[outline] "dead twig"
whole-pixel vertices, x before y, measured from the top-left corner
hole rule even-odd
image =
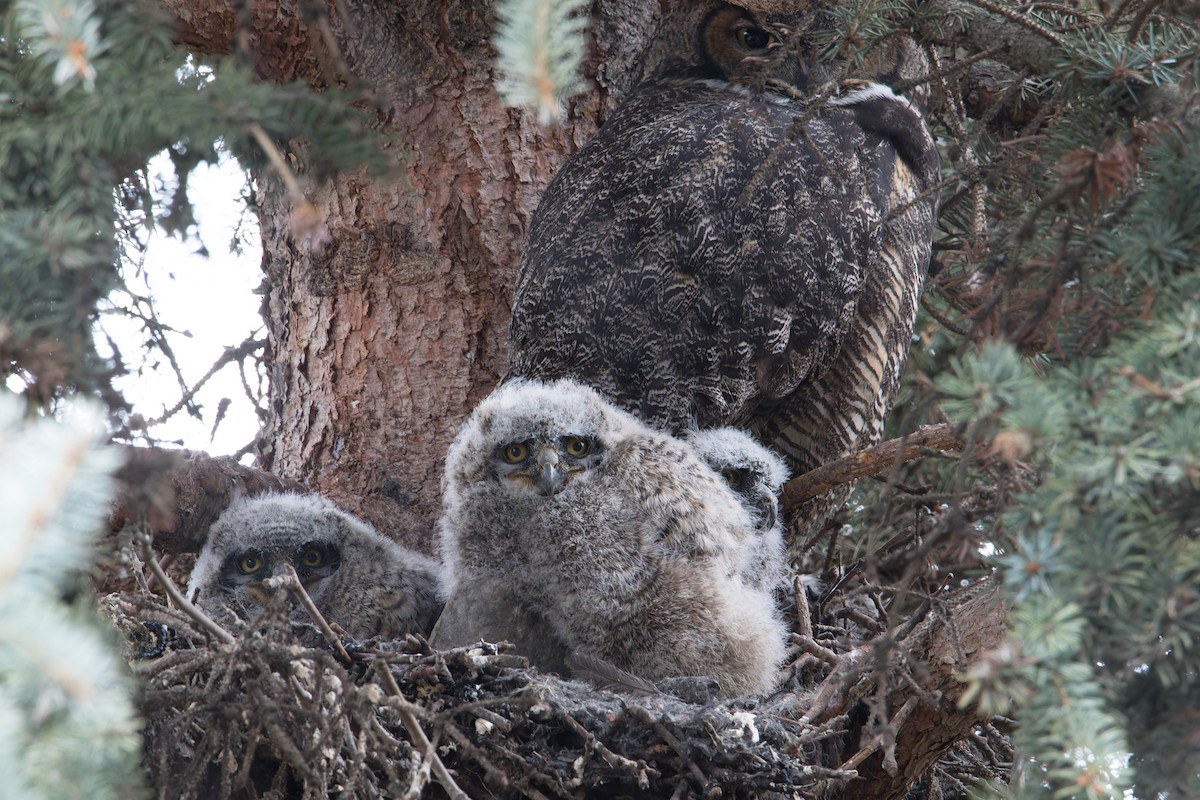
[[[880,735],[875,737],[871,743],[861,749],[837,769],[841,770],[850,770],[854,769],[873,753],[885,744],[884,737]],[[910,698],[888,723],[888,729],[893,732],[899,729],[916,706],[916,698]],[[888,747],[895,748],[894,735],[889,738]],[[894,765],[894,755],[891,761]]]
[[[836,668],[839,663],[839,657],[834,651],[824,647],[815,641],[811,635],[792,634],[791,641],[800,647],[802,651],[815,657],[822,663],[832,668]]]
[[[459,747],[484,771],[485,781],[490,785],[503,789],[508,787],[510,782],[508,776],[491,762],[482,749],[475,745],[453,722],[444,725],[444,730],[455,743]]]
[[[411,704],[403,695],[387,664],[383,660],[373,662],[384,686],[391,697],[388,705],[396,710],[409,733],[414,744],[421,753],[424,759],[430,763],[433,772],[447,794],[454,800],[470,800],[469,796],[459,787],[444,765],[421,727]]]
[[[606,746],[569,714],[562,714],[562,721],[573,731],[582,738],[587,746],[592,748],[602,756],[611,766],[624,768],[636,779],[639,789],[646,790],[649,786],[647,767],[643,762],[635,762],[612,751]]]
[[[207,632],[224,644],[233,644],[235,640],[233,636],[185,598],[168,575],[163,570],[154,555],[148,535],[143,531],[138,534],[144,562],[156,579],[162,586],[172,601]]]
[[[292,564],[284,564],[284,575],[265,580],[263,584],[270,587],[284,586],[294,593],[328,643],[333,649],[335,654],[344,665],[348,666],[352,663],[352,659],[345,649],[340,639],[318,609],[301,582]]]
[[[841,714],[846,704],[843,701],[848,689],[863,675],[869,644],[838,656],[838,666],[821,684],[816,696],[811,700],[808,708],[799,721],[802,725],[811,725],[837,702],[837,714]]]
[[[813,630],[807,594],[800,575],[796,575],[793,579],[793,588],[795,596],[795,619],[797,632],[802,636],[812,638]]]
[[[264,349],[267,344],[266,339],[259,339],[251,337],[234,347],[226,347],[222,355],[213,363],[205,374],[195,383],[185,390],[180,400],[172,407],[164,410],[162,414],[146,423],[149,427],[163,424],[180,411],[192,404],[197,394],[218,371],[231,362],[240,361],[256,351]]]

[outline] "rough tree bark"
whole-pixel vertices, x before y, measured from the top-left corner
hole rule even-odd
[[[289,230],[291,203],[274,175],[257,174],[267,288],[264,310],[270,336],[271,392],[270,423],[261,441],[260,466],[326,494],[406,544],[431,551],[444,451],[469,409],[498,382],[505,365],[510,292],[527,224],[542,191],[566,155],[588,139],[628,81],[656,4],[637,0],[598,2],[592,51],[584,69],[595,90],[576,99],[562,129],[542,129],[528,114],[503,107],[493,87],[490,5],[473,1],[334,2],[318,13],[298,0],[255,3],[241,19],[234,3],[164,0],[163,4],[181,23],[180,41],[203,54],[243,48],[265,80],[306,80],[316,87],[349,82],[371,94],[400,166],[397,175],[377,180],[357,173],[305,186],[329,241],[311,250]],[[303,165],[302,143],[290,142],[284,149],[291,162]]]

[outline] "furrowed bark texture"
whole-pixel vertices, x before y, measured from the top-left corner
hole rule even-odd
[[[260,466],[327,495],[405,544],[432,551],[432,526],[440,506],[440,480],[445,450],[469,409],[497,383],[505,366],[511,289],[527,224],[542,191],[566,155],[587,140],[630,77],[655,4],[637,0],[599,3],[592,28],[595,40],[585,70],[596,91],[578,98],[563,129],[543,129],[525,112],[504,108],[494,88],[491,6],[485,3],[408,0],[403,3],[331,2],[320,20],[297,3],[256,3],[240,20],[231,5],[173,1],[166,3],[183,25],[180,41],[210,53],[243,45],[266,80],[304,79],[319,87],[347,78],[371,92],[401,168],[393,179],[348,175],[306,185],[305,196],[317,209],[325,245],[313,248],[295,238],[289,223],[294,206],[274,174],[257,174],[267,290],[263,308],[269,331],[272,405]],[[290,162],[303,163],[299,142],[281,148]]]

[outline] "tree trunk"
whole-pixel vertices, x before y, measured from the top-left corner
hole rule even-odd
[[[267,295],[263,307],[270,338],[271,418],[261,442],[260,466],[329,496],[405,544],[432,551],[444,451],[467,413],[503,376],[511,291],[525,231],[539,196],[565,156],[587,140],[633,75],[636,55],[657,4],[638,0],[601,1],[592,29],[595,38],[584,68],[594,90],[575,99],[564,128],[544,129],[527,113],[503,107],[493,85],[490,7],[482,2],[426,0],[331,3],[327,18],[303,20],[301,2],[257,3],[240,32],[234,6],[172,0],[164,3],[185,26],[182,42],[211,54],[243,41],[266,80],[305,79],[318,88],[340,81],[364,88],[373,98],[399,167],[393,175],[378,178],[355,174],[308,182],[304,195],[317,208],[325,244],[311,248],[291,230],[292,203],[275,174],[257,173]],[[304,163],[300,142],[282,147],[290,163]],[[330,32],[338,50],[335,55],[322,31]]]

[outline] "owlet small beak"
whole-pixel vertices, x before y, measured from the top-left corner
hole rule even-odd
[[[762,531],[774,528],[778,521],[778,501],[773,493],[767,487],[759,485],[758,501],[755,505],[759,515],[759,526]]]
[[[550,496],[561,490],[565,484],[566,472],[559,467],[559,457],[556,451],[550,447],[543,447],[537,454],[536,462],[538,467],[534,480],[538,493],[543,496]]]
[[[261,581],[255,581],[246,585],[245,590],[248,595],[252,598],[254,602],[260,605],[265,606],[272,600],[272,593],[263,585]]]

